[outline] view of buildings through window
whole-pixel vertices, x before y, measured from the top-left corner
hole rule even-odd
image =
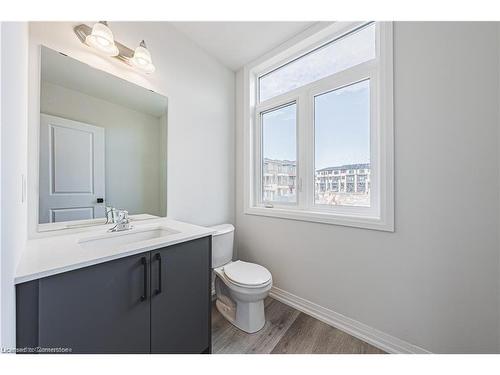
[[[317,204],[368,206],[370,205],[370,164],[367,163],[363,164],[354,164],[330,167],[321,169],[315,172],[315,200]],[[271,202],[288,202],[296,200],[296,161],[282,160],[264,159],[263,170],[263,200]]]
[[[276,160],[265,158],[263,162],[263,200],[271,202],[292,202],[296,201],[296,162],[287,160]]]
[[[340,205],[365,206],[370,206],[370,164],[352,164],[326,168],[316,171],[315,176],[315,201],[317,204]]]

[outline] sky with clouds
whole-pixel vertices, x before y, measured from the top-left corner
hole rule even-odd
[[[367,80],[343,88],[320,95],[315,98],[315,168],[318,169],[346,164],[369,163],[369,142],[370,138],[369,129],[370,108],[369,103],[369,81]],[[374,57],[375,27],[371,25],[359,31],[324,47],[261,78],[260,83],[260,99],[265,100],[322,78]],[[287,160],[296,160],[296,105],[294,104],[263,114],[263,158]]]

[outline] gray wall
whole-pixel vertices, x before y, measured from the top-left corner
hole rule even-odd
[[[47,82],[42,82],[40,100],[40,112],[105,128],[105,169],[106,201],[115,207],[128,210],[130,214],[145,213],[162,216],[166,215],[161,210],[161,195],[167,195],[161,189],[161,180],[163,172],[161,168],[163,155],[161,154],[162,132],[160,118],[119,105]]]
[[[395,180],[395,232],[392,233],[248,215],[243,214],[241,71],[237,75],[237,172],[236,219],[239,258],[259,263],[269,268],[277,287],[430,351],[451,353],[498,352],[499,294],[499,244],[497,234],[499,226],[499,154],[498,121],[499,47],[497,23],[416,23],[398,22],[394,26]]]

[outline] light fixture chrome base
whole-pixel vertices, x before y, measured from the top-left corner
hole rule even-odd
[[[119,53],[118,55],[113,57],[121,61],[127,63],[130,67],[131,65],[129,61],[134,55],[134,50],[131,49],[115,40],[115,44],[118,49]],[[92,33],[92,28],[85,24],[81,24],[74,27],[74,31],[78,38],[83,44],[87,45],[86,41],[86,37]]]

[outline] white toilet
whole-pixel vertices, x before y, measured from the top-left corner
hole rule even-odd
[[[213,234],[212,245],[212,265],[215,279],[216,307],[225,318],[238,328],[249,333],[258,332],[265,324],[264,301],[272,286],[272,277],[270,272],[264,267],[257,264],[240,261],[232,261],[233,251],[234,227],[229,223],[211,227],[217,232]]]

